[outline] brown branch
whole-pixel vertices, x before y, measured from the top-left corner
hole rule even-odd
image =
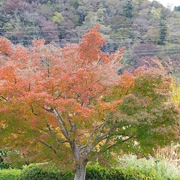
[[[104,140],[105,140],[107,141],[103,144],[105,145],[106,143],[107,145],[110,139],[111,136],[112,138],[111,132],[115,130],[117,128],[116,124],[110,128],[109,131],[100,136],[96,137],[96,138],[89,148],[88,147],[88,151],[87,149],[88,153],[100,142]],[[123,143],[135,137],[133,134],[132,136],[131,136],[121,142]],[[108,149],[112,148],[110,146],[109,145]],[[116,145],[114,143],[114,145],[112,147]],[[112,136],[117,136],[115,135],[114,135]],[[104,122],[103,125],[105,124]],[[122,135],[125,133],[121,134]]]
[[[56,109],[52,109],[54,110],[52,111],[55,117],[59,118],[58,119],[57,121],[59,126],[60,127],[63,134],[68,141],[70,141],[68,132],[65,126],[65,124],[64,120],[61,115],[62,114],[58,113]]]
[[[133,138],[135,138],[135,136],[133,135],[129,137],[128,138],[121,141],[121,143],[123,143]],[[106,148],[106,150],[108,150],[117,145],[117,143],[115,143],[111,145]]]
[[[31,89],[31,84],[29,82],[28,89],[29,93]]]
[[[76,92],[73,92],[77,95],[77,99],[78,98],[82,97]]]
[[[71,127],[71,130],[69,131],[74,132],[76,131],[76,126],[72,121],[72,119],[68,113],[67,114],[67,118],[69,123]]]
[[[54,116],[57,118],[57,122],[61,130],[61,131],[65,137],[68,142],[70,142],[70,140],[68,132],[66,128],[64,120],[61,115],[62,114],[58,113],[56,109],[50,108],[42,107],[43,109],[54,114]]]
[[[121,143],[123,143],[133,138],[135,138],[135,135],[131,135],[131,136],[124,140],[123,139]]]
[[[47,111],[52,113],[53,111],[53,109],[51,108],[49,108],[42,106],[43,109]]]
[[[107,136],[105,144],[107,144],[108,143],[111,136],[111,132],[115,131],[117,127],[115,124],[114,126],[112,126],[108,132],[108,138]]]
[[[61,93],[56,97],[53,99],[56,100],[60,97],[61,97]]]
[[[46,124],[46,125],[50,133],[51,131],[52,133],[52,130],[49,123]]]
[[[106,144],[110,141],[109,140],[110,136],[111,138],[110,134],[111,136],[111,131],[115,130],[116,128],[116,126],[112,126],[107,133],[106,133],[99,137],[94,145],[94,147],[100,142],[106,139],[105,145]]]
[[[64,143],[68,143],[70,142],[66,140],[62,140],[62,141],[58,139],[57,138],[58,142],[59,142],[63,144]]]
[[[35,112],[33,107],[31,103],[31,110],[34,115],[37,116],[37,113]]]
[[[109,113],[106,119],[102,124],[100,127],[98,132],[95,139],[91,144],[87,150],[87,153],[91,153],[90,152],[98,143],[107,138],[108,133],[106,133],[101,136],[101,134],[103,130],[107,124],[109,120],[110,116],[110,115]]]
[[[53,150],[54,154],[58,155],[57,154],[56,150],[52,147],[52,146],[41,140],[38,141],[50,149]]]
[[[55,92],[53,96],[54,96],[54,100],[57,100],[59,97],[64,98],[64,96],[63,96],[61,91],[59,90]],[[55,95],[55,93],[56,93],[56,94]],[[55,98],[55,96],[56,96],[56,97]]]
[[[97,122],[96,122],[93,130],[90,134],[86,143],[87,144],[82,145],[80,148],[81,150],[87,147],[88,146],[93,135],[96,131],[98,129],[97,124]]]
[[[8,99],[9,98],[5,98],[5,97],[1,95],[0,98],[2,98],[3,101],[4,99],[7,103]]]
[[[109,113],[106,119],[101,126],[97,134],[97,138],[99,138],[103,130],[107,124],[108,120],[109,122],[110,115]]]
[[[61,140],[56,136],[56,132],[52,129],[48,123],[47,122],[47,126],[48,130],[47,130],[53,137],[54,135],[58,143],[63,143],[61,144],[65,143],[69,143],[68,142],[67,140]],[[45,132],[46,132],[46,131],[45,130]]]

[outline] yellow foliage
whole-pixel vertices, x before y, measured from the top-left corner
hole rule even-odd
[[[56,22],[60,22],[64,20],[64,18],[61,13],[57,12],[55,12],[52,18],[52,21]]]
[[[174,105],[180,106],[180,86],[177,86],[174,82],[172,85],[172,102],[176,104]]]

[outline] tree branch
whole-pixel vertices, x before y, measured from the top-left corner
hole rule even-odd
[[[61,140],[57,137],[56,133],[57,134],[54,130],[55,129],[52,129],[48,123],[46,124],[48,129],[47,132],[49,132],[51,136],[55,137],[57,142],[60,143],[65,143],[69,141],[65,140]]]
[[[107,124],[109,120],[110,116],[110,115],[109,113],[106,119],[100,127],[95,139],[87,149],[87,153],[90,153],[93,148],[101,141],[105,139],[106,139],[106,138],[108,134],[109,133],[106,133],[101,136],[100,136],[103,130]]]
[[[97,138],[99,138],[104,128],[107,124],[108,120],[109,122],[110,115],[109,113],[106,119],[101,126],[97,134]]]
[[[59,127],[60,127],[63,134],[68,141],[70,141],[68,132],[65,126],[65,124],[64,120],[61,115],[62,114],[58,113],[56,109],[54,109],[51,111],[55,114],[53,115],[59,119],[57,120]]]
[[[65,137],[68,142],[70,142],[70,140],[68,132],[65,126],[65,124],[64,120],[61,115],[62,114],[58,113],[56,109],[50,108],[42,107],[43,109],[54,114],[54,115],[57,119],[57,122],[61,130],[61,131]]]
[[[93,135],[98,128],[97,126],[97,122],[96,122],[93,130],[90,134],[86,143],[87,144],[85,144],[80,147],[80,151],[81,150],[87,147],[88,146]]]
[[[131,135],[133,136],[130,136],[127,138],[121,141],[121,143],[123,143],[135,137],[135,135]],[[115,143],[111,145],[106,148],[106,150],[108,150],[117,145],[117,143]]]
[[[54,154],[57,154],[56,150],[50,145],[45,142],[41,140],[38,141],[50,149],[53,150]]]
[[[107,144],[108,143],[111,136],[110,137],[111,133],[111,132],[115,131],[117,127],[115,124],[114,126],[112,126],[108,132],[108,138],[107,136],[105,144]]]
[[[2,101],[3,99],[6,103],[8,100],[8,98],[5,98],[5,97],[1,95],[0,98],[2,98]]]
[[[31,103],[31,110],[34,115],[37,116],[37,113],[35,112],[33,107]]]
[[[67,114],[67,118],[69,123],[71,127],[71,130],[69,131],[74,132],[76,131],[76,126],[72,121],[72,119],[68,113]]]

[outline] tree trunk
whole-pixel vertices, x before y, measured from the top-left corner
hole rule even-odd
[[[78,163],[78,160],[76,163],[75,176],[74,180],[85,180],[86,172],[86,167],[87,161],[85,160],[81,161],[81,159]]]

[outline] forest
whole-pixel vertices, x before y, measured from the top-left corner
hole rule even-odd
[[[146,179],[167,180],[179,180],[180,176],[180,91],[180,26],[179,22],[180,14],[179,5],[172,10],[165,7],[156,1],[139,0],[23,0],[0,0],[0,180],[54,180],[86,180],[106,179],[115,180],[142,180]]]

